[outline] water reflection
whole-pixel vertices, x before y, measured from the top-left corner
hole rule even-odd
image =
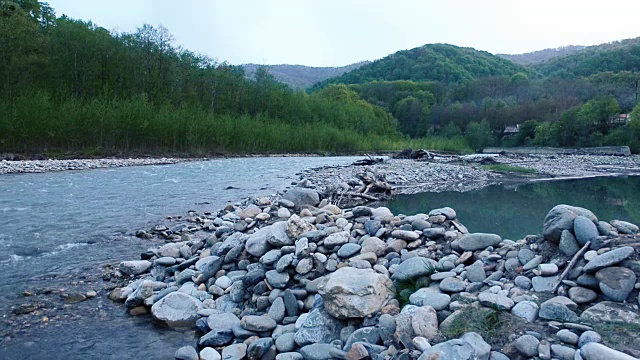
[[[600,220],[608,221],[616,219],[640,223],[640,177],[603,177],[597,178],[543,182],[504,186],[492,186],[479,190],[462,193],[455,192],[433,193],[425,193],[413,195],[400,195],[386,203],[393,213],[414,214],[445,206],[449,206],[455,209],[461,222],[472,232],[486,232],[497,233],[506,238],[519,239],[529,234],[541,234],[543,220],[548,211],[557,204],[568,204],[582,207],[592,210]]]

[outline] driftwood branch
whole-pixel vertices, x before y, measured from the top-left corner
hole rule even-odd
[[[380,199],[376,197],[362,193],[350,192],[348,192],[343,195],[345,195],[353,197],[359,197],[368,200],[375,201],[379,201]]]
[[[559,278],[558,281],[553,288],[552,292],[555,293],[562,282],[568,274],[570,270],[574,267],[578,260],[582,255],[589,247],[591,245],[591,241],[587,241],[587,242],[574,256]]]

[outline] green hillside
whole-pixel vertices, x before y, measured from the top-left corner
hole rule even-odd
[[[533,68],[545,75],[568,76],[588,76],[602,72],[612,72],[629,71],[636,72],[640,71],[640,38],[636,38],[588,47],[571,55],[555,58],[537,65]]]
[[[430,44],[413,49],[400,51],[337,77],[315,85],[314,88],[318,88],[330,83],[361,84],[376,80],[389,81],[402,80],[455,82],[491,76],[509,76],[519,72],[527,72],[523,67],[512,62],[489,53],[469,48],[464,48],[446,44]]]

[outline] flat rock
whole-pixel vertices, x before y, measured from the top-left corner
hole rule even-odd
[[[511,310],[512,314],[529,322],[533,322],[537,319],[538,315],[539,308],[538,304],[532,301],[521,301],[513,306]]]
[[[266,280],[272,287],[281,289],[285,289],[290,279],[289,273],[285,271],[279,272],[276,270],[271,270],[266,272]]]
[[[495,234],[477,233],[471,233],[463,236],[459,241],[459,245],[463,250],[468,251],[482,250],[488,247],[498,245],[502,240],[500,236]]]
[[[267,316],[261,316],[250,315],[242,317],[240,324],[244,329],[251,331],[260,332],[264,332],[273,330],[277,325],[276,321]]]
[[[510,310],[514,305],[514,301],[507,297],[503,295],[495,294],[488,292],[483,292],[478,295],[478,299],[481,304],[485,306],[499,310]]]
[[[331,353],[330,355],[331,350],[335,348],[332,344],[313,344],[302,347],[299,351],[305,360],[327,360],[332,359]]]
[[[236,343],[238,344],[233,344],[226,347],[222,350],[222,358],[225,360],[240,360],[246,357],[247,349],[247,345],[242,343]]]
[[[391,234],[392,237],[408,241],[414,241],[419,239],[420,235],[417,233],[413,231],[399,230],[394,230]]]
[[[353,256],[359,252],[360,252],[361,248],[362,248],[360,245],[352,243],[348,243],[341,246],[337,253],[339,257],[343,258],[347,258]]]
[[[412,294],[409,299],[410,303],[417,306],[423,306],[427,305],[432,307],[436,310],[442,310],[446,309],[449,305],[451,301],[451,297],[447,294],[442,293],[438,289],[430,288],[422,288]]]
[[[608,301],[604,301],[599,303],[598,303],[582,312],[580,316],[581,319],[594,323],[605,322],[621,322],[640,325],[640,313],[637,305],[625,304]]]
[[[594,272],[599,270],[616,264],[621,262],[631,256],[634,252],[634,247],[626,246],[609,251],[603,254],[597,256],[590,261],[584,266],[583,271],[588,272]]]
[[[155,319],[165,322],[170,326],[180,327],[181,326],[192,326],[199,317],[198,312],[204,307],[201,301],[189,295],[179,292],[172,292],[161,299],[152,306],[151,311],[152,314]]]
[[[580,287],[571,287],[568,291],[568,295],[570,299],[578,304],[584,304],[592,302],[597,299],[598,295],[595,291],[586,288]]]
[[[466,287],[466,285],[464,281],[458,278],[454,277],[447,277],[440,282],[439,287],[443,292],[452,293],[456,293],[464,291]]]
[[[331,248],[332,247],[345,244],[349,242],[350,237],[350,233],[347,231],[344,231],[340,232],[331,234],[324,239],[324,246]]]
[[[539,292],[551,292],[558,281],[560,276],[536,276],[532,278],[532,284],[534,291]]]
[[[146,272],[151,268],[152,262],[145,260],[137,260],[135,261],[124,261],[119,264],[119,270],[123,273],[128,275],[132,275],[134,276],[142,274]]]

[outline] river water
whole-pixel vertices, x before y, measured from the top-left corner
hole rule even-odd
[[[532,183],[505,185],[495,185],[464,193],[456,192],[428,193],[413,195],[401,195],[384,204],[395,214],[414,214],[445,206],[449,206],[456,210],[460,222],[466,226],[470,232],[496,233],[505,238],[517,240],[527,235],[541,234],[544,218],[550,209],[559,204],[565,204],[583,207],[593,211],[599,220],[609,221],[614,219],[629,221],[640,225],[640,177],[598,177],[594,178],[554,181],[544,181]]]
[[[139,258],[139,254],[155,244],[129,235],[137,229],[148,229],[162,222],[166,215],[184,215],[188,210],[217,211],[230,202],[236,202],[248,196],[269,195],[288,187],[300,171],[321,166],[346,165],[360,158],[350,157],[288,157],[284,158],[237,158],[164,165],[0,176],[0,312],[2,316],[0,359],[83,359],[172,358],[176,348],[194,343],[192,332],[182,333],[152,326],[149,317],[134,318],[126,314],[123,306],[109,302],[105,291],[86,301],[74,304],[62,304],[60,296],[68,291],[99,290],[101,286],[100,269],[101,265]],[[11,316],[11,308],[23,303],[38,303],[39,310],[17,317]],[[24,291],[50,293],[46,296],[24,297]]]
[[[136,229],[148,229],[162,222],[166,215],[184,215],[188,210],[213,211],[251,195],[267,195],[286,189],[302,170],[323,166],[346,165],[357,159],[352,157],[322,158],[310,157],[223,159],[170,165],[0,176],[0,336],[0,359],[129,359],[172,359],[176,349],[187,344],[195,345],[194,331],[180,332],[155,326],[148,315],[135,317],[126,314],[124,306],[110,302],[100,276],[102,265],[138,258],[140,253],[159,244],[130,236]],[[640,222],[640,178],[599,178],[594,179],[505,186],[493,186],[467,193],[448,193],[399,196],[387,203],[394,213],[413,214],[448,205],[457,210],[459,219],[473,232],[493,232],[512,239],[540,232],[542,220],[550,208],[560,202],[590,208],[602,220],[620,219]],[[60,294],[76,291],[85,292],[91,289],[98,290],[98,296],[79,303],[64,304]],[[38,309],[25,315],[11,315],[12,308],[25,303],[38,305]],[[35,295],[24,296],[25,290]]]

